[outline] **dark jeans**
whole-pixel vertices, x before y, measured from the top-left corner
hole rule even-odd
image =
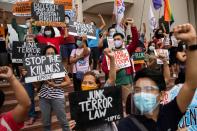
[[[36,117],[35,107],[34,96],[34,89],[32,83],[29,83],[24,85],[27,92],[29,96],[31,101],[31,105],[28,115],[30,117]]]
[[[90,65],[92,64],[92,60],[93,62],[93,70],[96,70],[97,68],[98,63],[100,55],[100,52],[98,47],[92,47],[91,50]]]
[[[82,81],[77,79],[76,77],[76,73],[73,73],[73,79],[74,91],[81,91],[81,85]]]

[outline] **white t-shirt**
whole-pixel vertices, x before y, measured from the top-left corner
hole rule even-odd
[[[89,61],[89,56],[91,55],[89,55],[84,58],[77,61],[73,66],[73,73],[76,73],[76,71],[81,71],[85,73],[86,72],[90,70]],[[84,49],[85,48],[76,48],[78,49],[73,49],[71,53],[71,57],[75,57],[77,54],[78,56],[81,55]],[[87,49],[90,51],[90,48]]]

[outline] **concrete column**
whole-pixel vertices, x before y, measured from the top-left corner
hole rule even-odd
[[[78,4],[78,17],[77,21],[82,22],[83,20],[83,13],[82,0],[75,0],[75,2],[73,3]]]
[[[195,12],[196,9],[194,8],[196,7],[195,4],[197,2],[193,2],[196,0],[187,0],[188,16],[189,21],[196,29],[197,22],[196,24],[197,20],[196,22],[196,16],[197,14]]]

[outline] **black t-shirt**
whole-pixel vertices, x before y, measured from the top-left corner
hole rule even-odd
[[[134,116],[136,119],[146,127],[148,131],[176,131],[178,127],[178,124],[184,114],[184,113],[181,112],[177,104],[176,97],[174,100],[167,104],[163,106],[161,104],[160,109],[160,110],[157,122],[154,121],[154,120],[146,118],[145,116],[135,115]],[[141,131],[133,122],[129,117],[127,117],[121,120],[120,121],[118,125],[118,131]]]

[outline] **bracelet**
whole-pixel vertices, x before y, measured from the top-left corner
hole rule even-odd
[[[191,51],[197,50],[197,44],[192,45],[188,46],[188,50]]]

